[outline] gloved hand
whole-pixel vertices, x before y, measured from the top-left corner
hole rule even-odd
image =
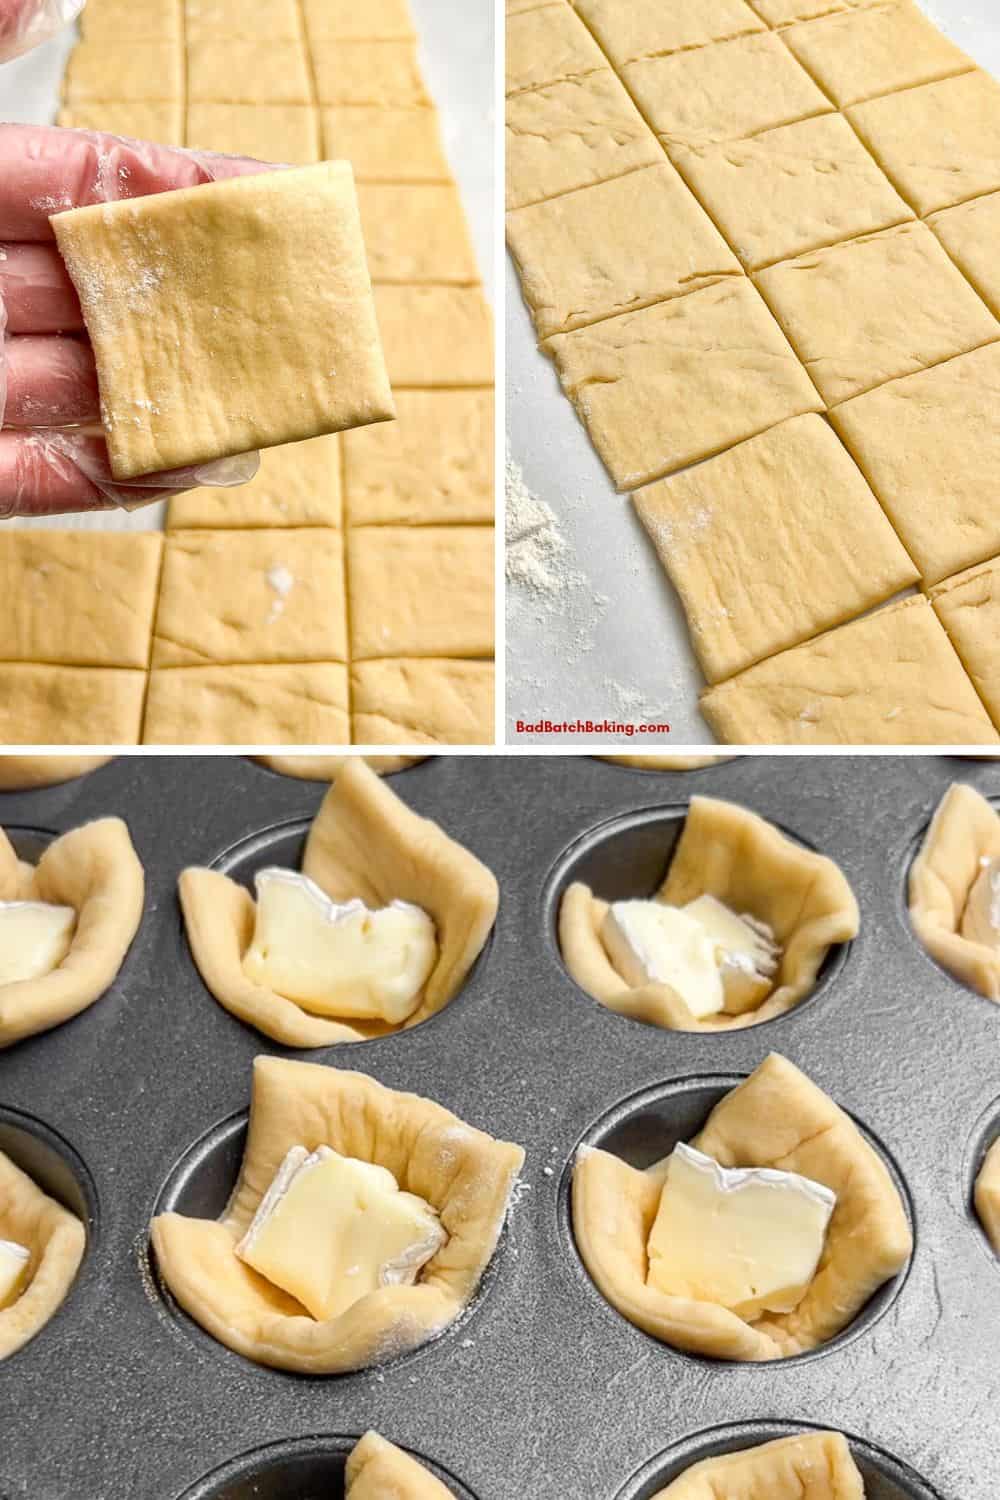
[[[122,506],[129,508],[201,485],[245,484],[256,472],[260,457],[255,453],[209,465],[148,476],[123,486],[112,479],[100,419],[96,368],[76,293],[55,244],[48,216],[69,208],[142,196],[270,169],[260,162],[160,146],[88,131],[10,124],[0,126],[0,334],[5,333],[0,351],[0,517],[57,514]]]
[[[6,62],[43,43],[76,18],[82,10],[86,0],[0,0],[0,62]]]

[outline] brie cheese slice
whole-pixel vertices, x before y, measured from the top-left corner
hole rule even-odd
[[[0,902],[0,985],[43,977],[56,969],[68,954],[76,921],[74,908],[33,901]]]
[[[724,987],[724,1010],[729,1014],[741,1014],[758,1007],[771,991],[781,952],[770,927],[750,915],[739,915],[712,895],[704,894],[686,905],[683,910],[699,921],[714,944]]]
[[[750,1322],[765,1312],[788,1313],[798,1305],[817,1271],[837,1196],[827,1187],[800,1175],[771,1169],[727,1169],[702,1152],[680,1142],[671,1155],[659,1207],[648,1244],[648,1284],[669,1295],[717,1303]]]
[[[437,960],[437,944],[434,924],[422,909],[399,900],[374,911],[357,899],[340,904],[330,900],[317,884],[297,872],[269,867],[256,874],[257,908],[253,940],[242,962],[248,977],[318,1015],[403,1023],[419,1005],[422,989]]]
[[[0,1310],[7,1308],[17,1299],[24,1287],[30,1258],[29,1250],[16,1242],[0,1240]]]
[[[962,918],[960,930],[962,936],[970,941],[995,948],[1000,948],[1000,859],[984,859],[979,874],[970,891]]]
[[[723,982],[716,961],[714,944],[698,921],[684,910],[653,900],[630,900],[611,904],[602,926],[601,937],[612,964],[627,983],[635,987],[651,983],[667,984],[678,993],[695,1016],[702,1017],[722,1011],[724,998]]]
[[[383,1286],[415,1283],[420,1270],[448,1240],[435,1210],[420,1197],[400,1190],[393,1174],[385,1168],[342,1155],[322,1145],[311,1155],[303,1146],[290,1149],[235,1253],[248,1265],[300,1302],[317,1321],[335,1318],[367,1294]]]

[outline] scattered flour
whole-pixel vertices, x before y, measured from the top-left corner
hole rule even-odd
[[[295,578],[288,569],[280,564],[271,567],[265,575],[267,583],[276,596],[272,604],[267,620],[267,624],[273,623],[283,614],[286,602],[295,584]]]

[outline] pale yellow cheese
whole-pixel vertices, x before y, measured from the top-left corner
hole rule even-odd
[[[17,1298],[23,1289],[27,1274],[30,1258],[29,1250],[16,1242],[0,1240],[0,1310],[10,1306]]]
[[[797,1306],[817,1271],[836,1197],[829,1188],[797,1174],[768,1169],[727,1169],[695,1149],[680,1142],[671,1155],[658,1211],[648,1243],[648,1284],[669,1295],[722,1305],[750,1322],[765,1311],[790,1312]]]
[[[421,1269],[447,1240],[435,1210],[420,1197],[400,1190],[393,1174],[383,1167],[344,1156],[323,1145],[311,1154],[301,1145],[289,1151],[236,1253],[250,1267],[298,1300],[316,1320],[329,1320],[340,1315],[365,1295],[387,1285],[413,1285]]]
[[[676,907],[650,900],[633,900],[612,903],[602,925],[601,938],[613,965],[628,984],[637,987],[652,983],[668,984],[682,999],[695,1016],[701,1017],[722,1011],[724,998],[723,984],[716,958],[714,943],[697,919]]]
[[[1000,949],[1000,858],[983,858],[980,872],[972,886],[968,896],[960,928],[961,936],[973,942]]]
[[[291,870],[267,867],[256,875],[257,904],[254,937],[242,963],[247,976],[317,1015],[382,1020],[398,1026],[418,1007],[424,985],[437,959],[435,925],[423,910],[402,900],[372,911],[357,899],[341,904],[331,901],[315,882]]]
[[[686,905],[683,910],[699,921],[714,944],[724,988],[724,1010],[729,1014],[740,1014],[758,1007],[771,991],[780,953],[771,930],[766,924],[746,914],[739,915],[710,894],[704,894]]]
[[[55,970],[69,952],[77,914],[73,908],[32,901],[0,902],[0,985],[39,978]]]

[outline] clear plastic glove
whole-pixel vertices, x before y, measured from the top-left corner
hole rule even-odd
[[[75,19],[83,9],[85,0],[0,0],[0,62],[9,61],[46,41]]]
[[[262,162],[171,148],[87,131],[9,124],[0,126],[0,477],[0,516],[50,515],[115,507],[131,508],[201,485],[235,485],[247,482],[257,471],[259,456],[253,453],[198,467],[150,475],[124,485],[113,480],[101,431],[97,374],[77,295],[56,247],[48,216],[69,208],[142,196],[272,169]]]

